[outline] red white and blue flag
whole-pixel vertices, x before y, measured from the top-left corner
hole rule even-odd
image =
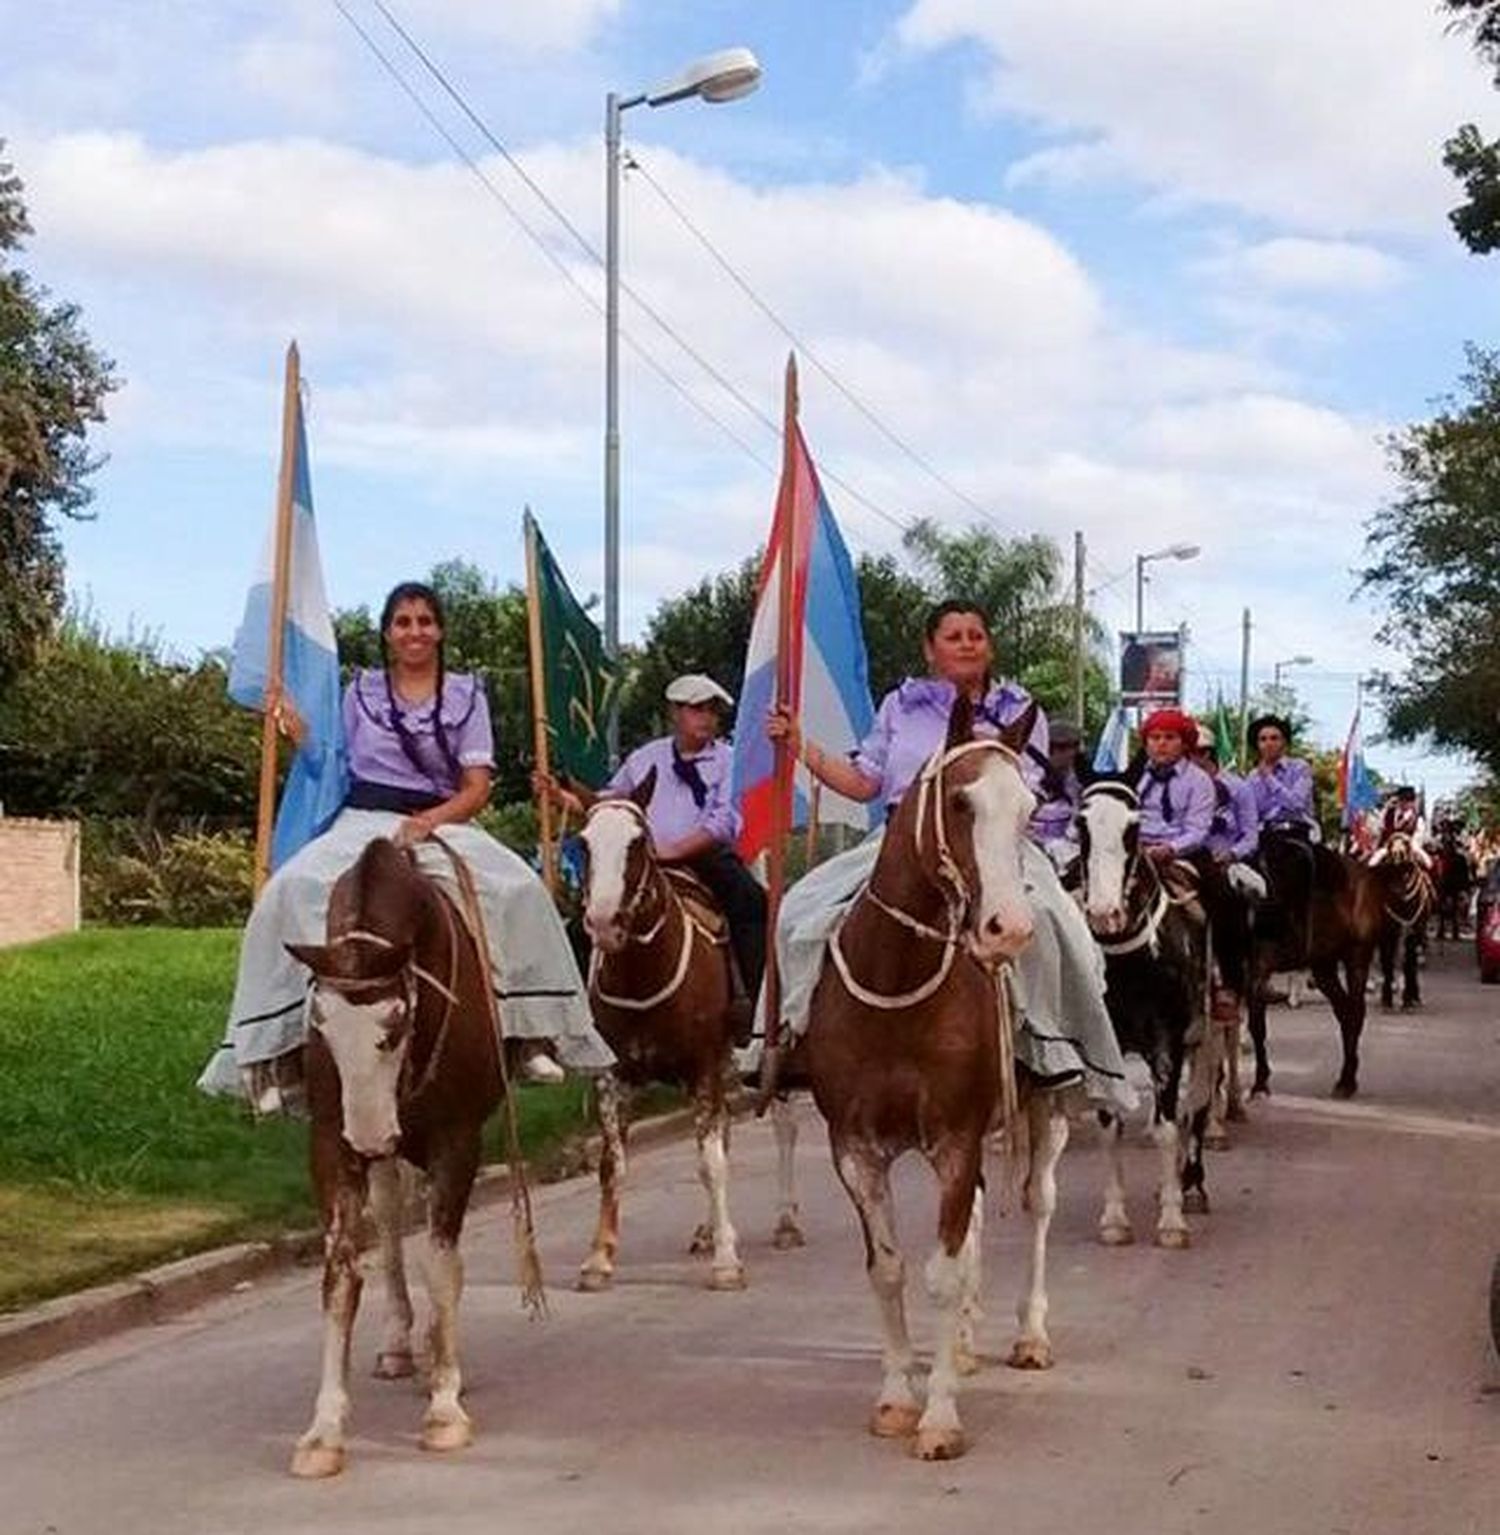
[[[858,588],[853,567],[799,425],[788,422],[790,494],[782,493],[759,578],[758,596],[739,698],[731,790],[743,821],[738,850],[747,861],[771,846],[774,820],[774,753],[762,724],[776,699],[782,559],[791,560],[790,664],[785,676],[790,692],[785,701],[800,720],[804,738],[831,754],[851,753],[871,729],[873,714]],[[872,808],[822,790],[819,797],[819,823],[845,823],[865,832],[871,826]],[[805,770],[798,769],[792,825],[805,822],[809,805]]]
[[[1365,813],[1379,805],[1379,792],[1366,766],[1362,737],[1360,711],[1356,710],[1343,751],[1338,771],[1338,796],[1342,812],[1342,825],[1347,829],[1357,825]]]

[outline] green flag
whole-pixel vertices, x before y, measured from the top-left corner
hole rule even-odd
[[[1219,692],[1212,718],[1212,726],[1219,762],[1226,767],[1233,766],[1238,760],[1238,732],[1223,697]]]
[[[545,726],[547,753],[553,773],[560,771],[590,787],[599,788],[610,775],[605,725],[617,682],[617,669],[606,655],[599,630],[574,597],[529,511],[524,520],[528,562],[528,591],[531,608],[532,670],[534,696],[533,705]]]

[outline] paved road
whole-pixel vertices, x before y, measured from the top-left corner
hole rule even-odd
[[[453,1458],[422,1455],[414,1443],[422,1402],[413,1385],[357,1380],[349,1470],[339,1480],[307,1486],[284,1475],[288,1450],[309,1412],[316,1367],[316,1280],[301,1274],[0,1383],[0,1531],[7,1535],[211,1535],[525,1531],[529,1535],[787,1531],[1065,1531],[1488,1535],[1500,1528],[1500,1373],[1486,1337],[1487,1271],[1500,1242],[1500,990],[1479,988],[1467,967],[1439,961],[1429,975],[1430,1009],[1416,1018],[1371,1016],[1363,1096],[1351,1106],[1326,1101],[1337,1063],[1333,1025],[1322,1004],[1272,1014],[1277,1096],[1209,1167],[1215,1204],[1189,1253],[1099,1248],[1091,1238],[1102,1165],[1086,1128],[1068,1153],[1053,1252],[1054,1371],[1023,1376],[990,1362],[962,1398],[971,1451],[956,1464],[922,1466],[863,1430],[877,1384],[877,1334],[851,1214],[832,1179],[811,1110],[804,1111],[806,1250],[770,1250],[772,1143],[763,1124],[737,1136],[735,1206],[752,1283],[746,1294],[708,1294],[682,1247],[697,1213],[697,1187],[683,1147],[641,1156],[627,1208],[625,1267],[613,1293],[582,1297],[563,1287],[584,1247],[592,1193],[578,1181],[543,1192],[540,1202],[555,1317],[530,1325],[518,1312],[500,1210],[482,1211],[472,1232],[464,1335],[477,1444]],[[992,1221],[987,1238],[988,1354],[1004,1353],[1023,1231],[1019,1223]],[[927,1247],[932,1200],[920,1168],[905,1179],[903,1227]],[[1138,1214],[1145,1221],[1152,1153],[1133,1150]],[[367,1366],[375,1336],[369,1306],[358,1352]],[[930,1337],[921,1299],[913,1308],[919,1339]]]

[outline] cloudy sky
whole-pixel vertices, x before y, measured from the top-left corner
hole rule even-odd
[[[1352,592],[1365,518],[1388,491],[1380,439],[1454,384],[1466,339],[1491,340],[1500,320],[1493,269],[1464,253],[1445,223],[1456,190],[1438,162],[1442,138],[1466,118],[1496,131],[1500,103],[1480,66],[1424,0],[1130,0],[741,0],[387,0],[477,114],[589,241],[601,238],[603,92],[650,87],[694,55],[734,42],[755,48],[766,78],[746,101],[629,112],[623,243],[625,281],[734,388],[732,395],[629,298],[623,319],[633,345],[623,357],[624,628],[634,633],[658,599],[755,551],[773,504],[783,336],[695,240],[673,203],[826,366],[940,476],[905,455],[816,370],[804,365],[803,421],[852,547],[883,552],[916,515],[963,526],[983,512],[1006,532],[1086,533],[1097,611],[1113,628],[1131,622],[1133,554],[1185,539],[1204,548],[1196,562],[1154,565],[1147,619],[1190,626],[1197,684],[1237,688],[1240,611],[1253,609],[1255,677],[1301,652],[1316,659],[1298,674],[1324,739],[1342,736],[1360,670],[1390,662],[1371,642],[1378,615]],[[489,179],[490,190],[436,133],[330,0],[0,0],[0,122],[38,230],[24,260],[60,295],[74,299],[127,382],[113,403],[94,522],[67,532],[70,581],[112,627],[151,628],[184,652],[228,641],[270,511],[283,346],[297,336],[309,385],[314,488],[333,602],[375,604],[391,582],[459,554],[506,580],[520,576],[519,509],[530,502],[581,590],[600,586],[602,338],[597,267],[415,61],[369,0],[342,0]],[[1442,789],[1467,776],[1463,765],[1374,749],[1375,762]]]

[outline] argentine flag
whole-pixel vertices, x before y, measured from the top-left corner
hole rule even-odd
[[[295,400],[290,551],[282,662],[283,693],[304,724],[304,736],[289,771],[276,816],[271,853],[273,871],[332,822],[344,802],[348,779],[342,720],[338,658],[317,545],[301,394]],[[233,646],[228,692],[238,704],[264,710],[269,680],[276,530],[274,516]]]
[[[804,737],[834,756],[852,752],[871,729],[873,715],[858,588],[854,569],[799,426],[795,426],[793,491],[778,510],[760,575],[759,590],[738,705],[731,792],[743,819],[738,851],[748,861],[769,846],[772,831],[773,749],[763,727],[775,696],[781,559],[792,560],[792,703],[801,720]],[[873,808],[824,790],[819,794],[819,823],[847,824],[863,834],[872,826]],[[795,779],[794,824],[805,824],[810,808],[809,778],[799,763]]]
[[[1125,773],[1128,763],[1129,739],[1129,725],[1125,707],[1117,705],[1111,714],[1099,738],[1092,765],[1095,775],[1117,775]]]

